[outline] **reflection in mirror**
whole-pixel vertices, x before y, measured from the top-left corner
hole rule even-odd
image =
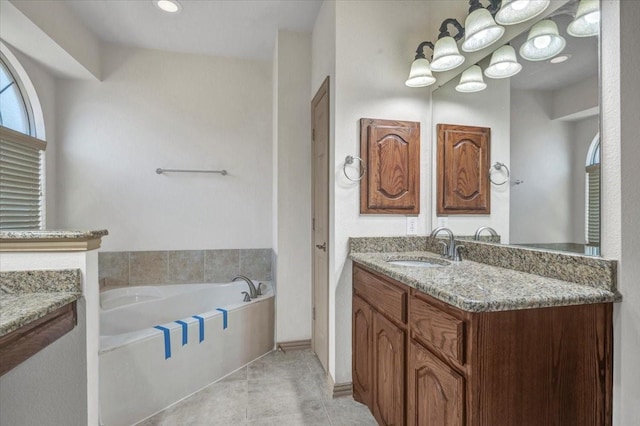
[[[491,164],[499,162],[508,164],[511,173],[508,184],[502,186],[492,185],[491,216],[449,216],[446,221],[456,234],[472,235],[479,226],[491,226],[497,230],[503,243],[594,255],[599,255],[600,229],[600,186],[598,36],[573,37],[566,30],[574,19],[578,6],[578,1],[569,1],[567,5],[554,13],[551,18],[566,41],[566,47],[550,59],[538,61],[526,61],[520,54],[521,46],[527,42],[528,30],[511,40],[523,70],[511,78],[497,80],[485,77],[487,89],[476,93],[458,93],[454,90],[460,79],[455,78],[433,93],[433,124],[458,124],[491,127]],[[488,56],[478,64],[484,71],[490,65]]]

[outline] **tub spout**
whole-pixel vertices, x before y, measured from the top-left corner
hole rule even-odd
[[[247,283],[249,287],[249,293],[251,298],[253,299],[257,297],[258,296],[256,287],[255,286],[251,280],[245,276],[241,275],[238,275],[231,280],[234,281],[243,280]]]

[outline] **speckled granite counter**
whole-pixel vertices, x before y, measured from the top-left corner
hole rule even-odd
[[[4,252],[17,251],[46,252],[44,251],[83,251],[96,249],[100,247],[102,237],[108,235],[108,230],[79,231],[75,230],[2,230],[0,233],[0,251]]]
[[[53,270],[31,271],[0,272],[0,337],[20,328],[80,298],[81,294],[80,275],[80,270]]]
[[[423,268],[391,265],[386,261],[397,259],[441,259],[438,255],[425,251],[385,252],[371,252],[361,253],[352,251],[350,257],[353,261],[461,309],[472,312],[498,311],[597,303],[615,302],[621,299],[618,293],[598,288],[588,286],[465,260],[461,262],[452,262],[447,266]]]

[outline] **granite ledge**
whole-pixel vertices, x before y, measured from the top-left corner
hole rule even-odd
[[[108,231],[104,229],[102,230],[83,231],[75,230],[6,230],[0,231],[0,242],[8,241],[31,240],[61,241],[68,240],[86,240],[97,239],[102,237],[108,235]]]
[[[436,298],[457,308],[471,312],[489,312],[587,304],[617,302],[621,300],[619,293],[528,273],[487,265],[466,260],[458,263],[453,261],[449,266],[430,268],[420,268],[389,265],[386,261],[403,257],[409,259],[440,258],[433,253],[422,251],[410,252],[380,253],[350,253],[351,260]]]
[[[64,306],[77,300],[81,297],[81,293],[77,292],[55,292],[52,293],[3,294],[0,300],[0,310],[2,313],[0,320],[0,337],[10,333]]]

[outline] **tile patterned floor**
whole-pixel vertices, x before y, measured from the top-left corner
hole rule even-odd
[[[213,384],[173,406],[138,424],[138,426],[208,426],[215,425],[234,426],[238,425],[285,426],[325,426],[377,426],[376,422],[365,406],[354,401],[351,396],[332,399],[327,393],[325,374],[316,356],[309,349],[299,351],[273,352],[245,367],[221,381]]]

